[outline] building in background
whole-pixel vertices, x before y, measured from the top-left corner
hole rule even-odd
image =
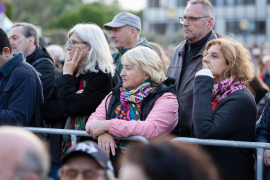
[[[258,44],[268,41],[270,42],[270,0],[210,0],[213,5],[216,17],[215,20],[214,30],[225,36],[230,33],[233,33],[239,41],[246,44],[250,46],[255,43]],[[179,21],[179,17],[183,15],[186,6],[187,0],[147,0],[147,5],[144,10],[143,19],[143,31],[153,31],[159,34],[168,35],[168,39],[173,33],[182,33],[182,25]]]

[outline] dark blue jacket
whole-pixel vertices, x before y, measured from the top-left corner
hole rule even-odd
[[[0,68],[0,125],[17,125],[28,126],[33,116],[35,110],[36,94],[36,89],[35,80],[33,76],[32,72],[34,73],[36,77],[36,81],[38,89],[38,93],[40,108],[43,102],[43,95],[41,82],[34,68],[30,65],[27,62],[23,61],[23,53],[18,53]],[[32,70],[31,72],[28,68]],[[23,66],[27,66],[27,68]]]
[[[260,124],[258,128],[257,129],[255,139],[256,142],[264,142],[269,143],[270,141],[270,98],[268,98],[267,103],[264,110],[262,115],[261,116],[260,120]]]

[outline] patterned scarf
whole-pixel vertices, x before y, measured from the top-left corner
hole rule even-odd
[[[145,97],[147,97],[149,93],[153,92],[159,84],[156,83],[149,78],[142,85],[137,88],[133,90],[129,91],[122,87],[120,87],[120,99],[121,105],[119,105],[116,109],[116,118],[128,121],[135,120],[135,121],[140,120],[141,108],[141,104]],[[116,140],[116,144],[121,148],[122,152],[126,152],[129,149],[130,145],[130,141],[126,140]]]
[[[224,80],[219,82],[216,84],[214,84],[212,91],[212,95],[211,100],[213,105],[216,100],[218,103],[232,93],[238,90],[245,90],[245,81],[240,81],[238,80],[234,77],[229,77]]]
[[[68,117],[68,118],[65,125],[64,129],[77,130],[85,130],[85,123],[89,116],[79,116],[77,117]],[[62,152],[65,152],[70,146],[71,148],[71,139],[70,135],[63,135],[62,144]],[[79,90],[83,89],[86,85],[86,80],[81,79],[80,84]],[[79,142],[80,141],[80,137],[77,137],[77,141]]]

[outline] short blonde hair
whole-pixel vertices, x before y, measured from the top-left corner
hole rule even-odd
[[[142,46],[138,46],[128,51],[122,56],[121,62],[123,65],[123,60],[127,59],[128,64],[133,65],[134,65],[141,70],[146,73],[149,74],[152,80],[159,84],[163,82],[168,78],[166,77],[162,67],[162,62],[157,53],[151,49],[147,47]]]
[[[214,39],[207,43],[206,49],[204,53],[205,57],[206,53],[211,46],[216,44],[220,45],[221,51],[225,57],[228,67],[226,71],[224,73],[224,78],[228,78],[229,77],[234,76],[239,80],[244,80],[249,81],[253,79],[254,75],[253,65],[252,65],[250,53],[243,45],[235,40],[229,39],[222,38],[218,39]]]

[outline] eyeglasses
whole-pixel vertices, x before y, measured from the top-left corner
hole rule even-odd
[[[209,16],[204,16],[202,17],[179,17],[180,23],[183,24],[186,19],[187,19],[190,24],[195,23],[196,23],[197,20],[201,18],[209,18]]]
[[[77,170],[78,169],[68,168],[62,168],[59,170],[62,175],[63,175],[64,179],[69,180],[75,180],[79,174],[83,174],[82,175],[84,179],[85,180],[97,180],[99,176],[107,177],[106,176],[105,174],[102,174],[95,171],[97,170],[89,169],[81,171]]]
[[[68,46],[68,45],[72,48],[74,48],[76,44],[77,43],[81,43],[89,45],[90,44],[86,42],[82,42],[71,40],[73,41],[68,41],[66,42],[66,46]]]

